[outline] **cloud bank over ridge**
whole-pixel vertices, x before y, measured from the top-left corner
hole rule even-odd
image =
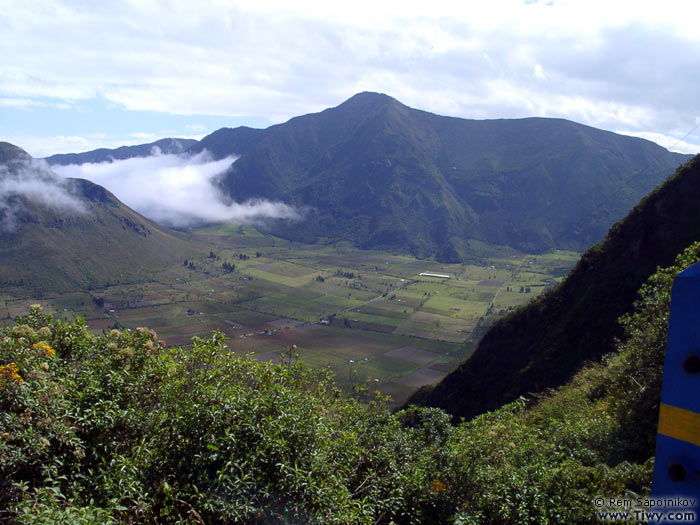
[[[26,211],[24,200],[32,202],[59,212],[83,214],[88,212],[86,208],[79,198],[71,193],[69,185],[54,175],[43,161],[29,160],[12,163],[12,170],[7,166],[0,166],[0,232],[12,232],[16,230]]]
[[[156,149],[151,156],[101,163],[88,163],[80,165],[54,166],[53,170],[61,176],[87,179],[108,189],[128,206],[150,219],[167,226],[184,227],[203,223],[220,222],[252,223],[267,219],[280,219],[299,220],[302,215],[301,211],[284,203],[264,200],[252,200],[239,203],[225,197],[215,185],[215,178],[225,171],[236,158],[230,157],[214,161],[206,150],[193,156],[163,154]]]

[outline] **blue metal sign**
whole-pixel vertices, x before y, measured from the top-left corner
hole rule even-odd
[[[649,519],[650,523],[681,521],[682,513],[693,513],[700,521],[700,262],[677,275],[673,285],[666,356],[659,419],[651,498],[652,502],[659,502],[652,508],[658,512],[659,519]]]

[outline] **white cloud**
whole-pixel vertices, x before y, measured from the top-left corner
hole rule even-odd
[[[16,230],[19,219],[26,210],[24,199],[44,207],[61,212],[82,214],[87,213],[87,209],[77,196],[72,194],[68,184],[54,176],[43,162],[31,160],[15,162],[10,170],[7,166],[0,166],[0,231],[8,232]]]
[[[39,100],[31,98],[17,97],[2,97],[0,100],[0,106],[8,107],[30,111],[32,108],[43,107],[61,109],[69,109],[70,105],[65,103],[55,102],[48,102],[43,100]]]
[[[633,136],[646,139],[656,143],[672,151],[689,154],[695,154],[700,153],[700,146],[675,137],[653,132],[640,132],[618,131],[616,133]]]
[[[31,98],[17,97],[2,97],[0,100],[0,106],[10,107],[27,110],[32,107],[40,104],[41,103]]]
[[[539,64],[535,64],[533,72],[535,78],[542,80],[545,79],[545,75],[543,69],[543,67]]]
[[[205,222],[254,222],[271,218],[297,220],[302,215],[298,209],[283,203],[260,200],[238,203],[224,197],[214,184],[216,177],[225,171],[235,159],[229,158],[213,161],[205,151],[194,156],[164,155],[157,152],[150,157],[119,160],[105,163],[59,166],[53,166],[54,171],[65,177],[85,178],[105,187],[117,196],[124,203],[148,218],[164,224],[179,227]]]

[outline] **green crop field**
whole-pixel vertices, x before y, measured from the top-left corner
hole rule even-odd
[[[227,334],[232,352],[253,354],[259,359],[276,360],[294,344],[300,359],[315,367],[331,367],[341,386],[350,389],[354,383],[369,381],[400,403],[421,385],[438,381],[473,351],[477,340],[492,322],[557,283],[575,263],[579,255],[568,251],[533,256],[483,245],[482,255],[465,264],[447,264],[384,252],[359,250],[341,242],[335,245],[292,243],[246,227],[219,226],[190,231],[190,237],[204,247],[199,258],[174,263],[147,281],[41,298],[23,297],[15,290],[0,296],[0,326],[10,325],[14,317],[26,312],[30,304],[38,302],[63,319],[83,316],[92,331],[148,326],[170,345],[187,345],[193,336],[205,337],[214,329]],[[424,276],[420,273],[447,274],[451,279]]]

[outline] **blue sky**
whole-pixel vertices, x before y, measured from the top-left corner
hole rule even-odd
[[[168,136],[199,138],[223,126],[266,127],[292,117],[337,105],[359,91],[381,91],[412,107],[464,118],[516,118],[534,116],[565,118],[604,129],[644,137],[681,152],[700,152],[700,35],[695,28],[699,9],[693,1],[642,2],[598,0],[415,2],[284,2],[264,0],[135,0],[94,2],[85,0],[0,1],[0,140],[11,142],[38,156],[149,142]]]
[[[106,132],[124,136],[134,132],[134,123],[148,123],[147,133],[154,133],[161,137],[165,134],[177,133],[182,134],[200,133],[209,129],[215,129],[225,126],[248,125],[258,127],[265,127],[271,124],[268,118],[251,116],[241,117],[233,117],[210,115],[181,115],[163,112],[126,110],[122,107],[101,98],[96,98],[76,102],[67,107],[60,107],[57,102],[54,106],[47,100],[47,107],[30,109],[11,107],[3,107],[0,129],[15,130],[25,133],[41,130],[50,135],[84,135],[93,133]]]
[[[69,106],[57,100],[42,97],[34,100],[33,107],[0,106],[0,137],[7,137],[31,153],[35,156],[45,156],[55,153],[85,151],[99,147],[116,147],[120,145],[148,143],[165,137],[199,138],[221,127],[247,126],[265,128],[272,124],[269,119],[252,115],[243,117],[215,115],[183,115],[160,111],[129,110],[118,104],[110,102],[100,97],[72,102]]]

